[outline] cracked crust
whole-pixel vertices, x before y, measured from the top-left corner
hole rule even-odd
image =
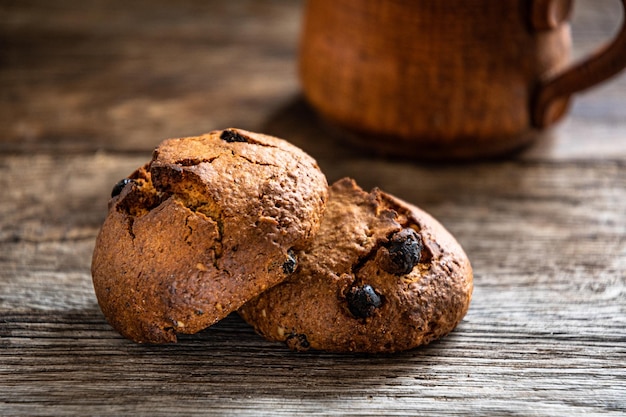
[[[297,259],[293,254],[304,248],[318,230],[327,197],[327,183],[315,161],[299,149],[280,139],[236,129],[228,129],[195,137],[165,140],[154,152],[152,160],[114,188],[114,195],[109,204],[109,212],[97,239],[92,262],[93,283],[100,307],[111,325],[123,335],[135,341],[156,343],[175,342],[177,333],[195,333],[213,324],[257,295],[288,277],[296,269]]]
[[[471,266],[463,250],[453,237],[432,217],[415,207],[377,189],[367,194],[350,179],[342,179],[331,186],[325,215],[319,232],[311,246],[300,253],[298,268],[293,276],[244,305],[238,312],[260,334],[273,341],[283,341],[293,350],[315,349],[340,352],[392,352],[410,349],[430,342],[450,332],[464,316],[469,306],[473,285]],[[397,245],[402,238],[410,242],[401,248]],[[390,267],[391,258],[400,267]]]

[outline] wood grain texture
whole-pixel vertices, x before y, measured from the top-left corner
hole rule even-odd
[[[577,99],[568,120],[544,136],[540,144],[508,159],[464,164],[426,164],[377,158],[349,146],[323,124],[301,98],[294,68],[301,1],[132,2],[63,0],[58,2],[26,1],[0,3],[0,416],[157,415],[342,415],[365,416],[394,415],[616,416],[626,414],[626,78],[622,77]],[[168,346],[137,345],[122,338],[107,324],[96,303],[89,270],[95,237],[106,213],[107,200],[113,184],[149,159],[154,146],[165,137],[197,133],[233,125],[285,137],[314,156],[331,181],[351,175],[366,189],[377,186],[431,212],[460,240],[475,269],[475,294],[467,316],[450,336],[423,348],[395,355],[336,355],[319,352],[295,353],[261,338],[235,314],[197,335],[182,337],[179,344]],[[581,55],[612,35],[617,0],[575,1],[574,41]]]
[[[0,5],[0,82],[3,87],[0,123],[1,150],[64,149],[71,151],[91,150],[106,147],[127,151],[150,149],[163,138],[198,134],[218,128],[233,126],[244,128],[255,127],[280,101],[286,91],[294,91],[297,87],[293,57],[296,48],[299,18],[299,2],[287,1],[246,2],[231,4],[227,1],[202,2],[186,0],[174,5],[165,1],[118,1],[8,2]]]
[[[573,415],[600,413],[619,415],[626,409],[626,303],[626,163],[552,164],[516,162],[441,168],[399,164],[391,172],[379,160],[333,161],[336,172],[349,173],[366,186],[377,185],[421,205],[442,221],[457,237],[474,263],[476,287],[470,311],[454,333],[429,347],[397,355],[381,356],[290,353],[284,346],[265,342],[235,315],[196,336],[185,336],[176,346],[143,346],[124,340],[107,325],[97,306],[90,281],[89,263],[95,235],[101,222],[110,185],[145,158],[102,153],[94,156],[3,156],[2,167],[29,165],[29,171],[5,170],[0,185],[4,191],[20,180],[31,187],[13,193],[1,205],[3,222],[0,267],[0,400],[8,414],[47,415],[93,413],[164,415],[187,415],[191,413],[255,415],[289,415],[294,413],[372,415],[406,415],[418,410],[426,414]]]
[[[381,155],[410,156],[414,158],[474,158],[498,155],[518,149],[536,136],[527,134],[533,128],[550,126],[564,114],[570,94],[617,73],[626,66],[621,53],[622,39],[605,53],[586,59],[583,68],[574,67],[562,74],[569,61],[570,33],[568,23],[539,28],[532,26],[531,11],[546,15],[558,3],[532,0],[510,0],[502,3],[488,0],[434,2],[422,0],[377,2],[358,0],[328,1],[319,0],[306,3],[300,48],[299,72],[304,93],[313,106],[330,121],[351,133],[358,144],[378,151]],[[549,75],[560,75],[555,81]]]

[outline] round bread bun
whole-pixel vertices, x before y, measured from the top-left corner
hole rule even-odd
[[[166,140],[156,148],[151,161],[114,186],[108,213],[97,239],[92,262],[92,278],[98,302],[109,323],[124,336],[138,342],[163,343],[176,341],[176,335],[195,333],[211,325],[242,306],[246,302],[290,276],[297,267],[296,253],[305,247],[319,228],[327,198],[328,186],[315,161],[300,149],[280,139],[237,129],[227,129],[193,137]]]
[[[428,343],[449,333],[463,318],[469,307],[473,286],[472,267],[462,248],[446,229],[432,217],[416,207],[377,189],[367,194],[353,180],[343,179],[332,185],[321,228],[311,246],[300,252],[297,270],[290,278],[247,303],[239,310],[239,314],[260,334],[269,340],[285,342],[292,350],[312,349],[339,352],[393,352],[407,350]]]

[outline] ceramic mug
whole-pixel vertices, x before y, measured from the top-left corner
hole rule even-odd
[[[546,127],[563,117],[572,94],[592,86],[616,74],[626,66],[626,30],[623,26],[611,44],[576,65],[568,64],[571,40],[568,21],[572,5],[570,0],[308,0],[305,10],[299,62],[300,77],[305,97],[323,117],[365,146],[384,154],[417,157],[467,158],[497,155],[517,149],[533,140],[536,135],[528,133]]]

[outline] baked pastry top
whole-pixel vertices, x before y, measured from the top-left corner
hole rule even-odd
[[[260,334],[272,341],[283,341],[293,350],[315,349],[340,352],[392,352],[406,350],[432,341],[450,332],[461,321],[469,306],[473,285],[472,271],[468,258],[459,244],[441,224],[420,209],[377,189],[367,194],[352,180],[344,178],[331,186],[326,210],[320,230],[310,246],[299,252],[297,269],[291,277],[245,304],[238,312]]]
[[[280,139],[237,129],[226,129],[195,137],[166,140],[156,148],[151,161],[114,186],[108,213],[97,239],[92,262],[93,283],[100,307],[110,324],[123,335],[135,341],[156,343],[175,342],[177,333],[195,333],[211,325],[240,307],[247,301],[282,281],[293,273],[297,265],[296,253],[308,244],[319,228],[328,194],[327,182],[314,160],[300,149]]]

